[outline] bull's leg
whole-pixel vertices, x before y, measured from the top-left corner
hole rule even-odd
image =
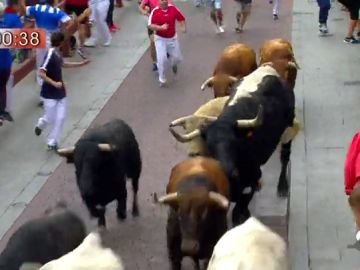
[[[233,225],[234,227],[243,223],[251,216],[250,212],[248,208],[248,206],[253,196],[254,192],[254,188],[252,188],[251,192],[248,194],[240,194],[237,201],[232,213],[232,219]]]
[[[169,211],[167,223],[167,241],[168,255],[170,262],[171,266],[171,270],[181,270],[182,253],[181,250],[181,233],[176,211],[170,207]]]
[[[117,199],[117,203],[118,201],[116,212],[117,212],[117,216],[119,220],[123,220],[126,219],[127,215],[126,213],[127,205],[127,195],[126,184],[124,180],[124,183],[120,189],[121,191],[118,198]]]
[[[287,176],[287,170],[291,152],[291,141],[289,142],[281,145],[281,158],[280,156],[281,162],[281,171],[279,179],[277,188],[277,192],[279,197],[284,197],[288,196],[289,188],[289,186]]]
[[[138,188],[139,178],[132,178],[133,197],[132,214],[134,216],[139,216],[138,200],[137,198]]]
[[[200,262],[198,258],[193,258],[194,262],[194,266],[195,270],[201,270],[200,266]]]

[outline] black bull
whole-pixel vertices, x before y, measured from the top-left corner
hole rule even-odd
[[[126,218],[126,200],[127,196],[126,183],[126,178],[131,178],[133,190],[133,205],[132,214],[137,217],[138,213],[137,195],[140,175],[142,167],[140,151],[135,135],[130,126],[120,119],[115,119],[105,124],[91,129],[76,143],[75,147],[58,150],[58,154],[67,158],[67,161],[75,164],[77,184],[82,198],[86,205],[92,217],[98,217],[98,226],[106,226],[105,213],[105,209],[106,205],[114,200],[118,201],[117,212],[118,218],[122,220]]]
[[[252,92],[250,97],[242,97],[232,106],[226,106],[220,116],[214,121],[187,135],[186,139],[188,140],[196,136],[200,135],[206,144],[209,152],[209,155],[220,161],[230,181],[231,188],[231,200],[236,203],[235,207],[232,214],[232,220],[234,225],[244,222],[250,215],[248,205],[252,198],[258,186],[258,182],[261,177],[261,166],[265,164],[275,150],[280,141],[282,135],[286,128],[293,125],[295,114],[294,110],[295,106],[295,99],[294,92],[287,86],[277,76],[265,76],[255,92]],[[282,166],[277,188],[279,196],[287,196],[289,187],[286,176],[287,166],[290,158],[291,146],[291,141],[281,145],[281,162]],[[250,125],[246,126],[246,121],[239,121],[237,120],[254,119]],[[174,136],[180,136],[170,129]],[[244,122],[240,125],[238,122]]]

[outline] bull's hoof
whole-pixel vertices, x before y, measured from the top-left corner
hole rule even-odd
[[[137,206],[134,206],[132,212],[132,216],[134,217],[138,217],[139,215],[139,210]]]
[[[126,211],[118,211],[117,214],[118,219],[122,221],[126,219],[127,216]]]
[[[287,198],[289,194],[289,190],[287,189],[278,189],[277,192],[278,197],[283,198]]]
[[[280,180],[278,185],[277,188],[277,193],[278,197],[283,198],[284,198],[288,197],[289,193],[289,185],[287,181],[282,181]]]

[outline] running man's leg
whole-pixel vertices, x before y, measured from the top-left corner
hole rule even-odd
[[[181,52],[178,40],[179,39],[175,38],[173,39],[167,43],[167,51],[170,57],[171,65],[174,73],[176,74],[177,72],[177,64],[182,61],[183,58]]]
[[[162,84],[166,83],[166,75],[165,77],[167,58],[167,48],[166,39],[161,38],[155,35],[154,39],[155,43],[156,52],[157,58],[157,64],[159,75],[159,80]]]
[[[273,16],[274,20],[278,19],[279,11],[280,0],[274,0],[273,9]]]
[[[43,129],[44,130],[48,125],[52,125],[54,122],[54,121],[56,114],[56,106],[57,100],[51,99],[47,99],[43,98],[44,104],[44,115],[38,119],[38,121],[35,129],[35,133],[36,135],[40,135]]]
[[[96,20],[97,31],[99,32],[98,35],[100,35],[103,40],[103,45],[105,46],[109,46],[111,42],[111,35],[108,26],[106,22],[107,13],[109,8],[110,3],[109,0],[108,0],[100,2],[97,6],[98,10]]]
[[[50,132],[47,140],[47,144],[50,146],[57,146],[58,140],[59,135],[62,129],[65,119],[66,114],[67,102],[66,98],[64,98],[60,100],[57,100],[55,112],[54,123],[51,132]]]

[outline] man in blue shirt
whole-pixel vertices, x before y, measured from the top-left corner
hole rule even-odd
[[[37,27],[45,29],[46,33],[46,41],[47,49],[36,49],[36,54],[37,76],[37,81],[40,86],[42,85],[42,80],[39,75],[39,70],[44,60],[47,50],[50,46],[50,37],[52,33],[64,30],[66,25],[71,19],[65,12],[58,8],[54,6],[54,0],[39,0],[43,4],[38,4],[34,6],[30,6],[26,7],[26,15],[34,17]]]
[[[40,68],[39,74],[43,80],[43,83],[41,89],[41,96],[44,102],[45,114],[39,119],[35,129],[35,133],[38,137],[48,125],[52,125],[52,129],[49,134],[47,140],[47,144],[48,150],[56,150],[58,143],[58,137],[64,123],[66,112],[66,91],[62,76],[62,67],[78,67],[87,64],[90,60],[85,60],[81,62],[64,62],[60,54],[59,49],[64,40],[64,34],[60,32],[56,32],[51,34],[51,47],[45,57],[44,62]]]
[[[0,65],[0,124],[1,126],[4,120],[13,121],[13,119],[8,110],[6,101],[7,99],[7,83],[9,79],[11,74],[12,62],[12,57],[10,49],[0,49],[0,60],[1,58]],[[8,0],[8,5],[4,11],[4,15],[3,24],[0,26],[3,28],[22,28],[23,25],[18,14],[20,7],[20,2],[17,1],[24,1],[22,0]]]

